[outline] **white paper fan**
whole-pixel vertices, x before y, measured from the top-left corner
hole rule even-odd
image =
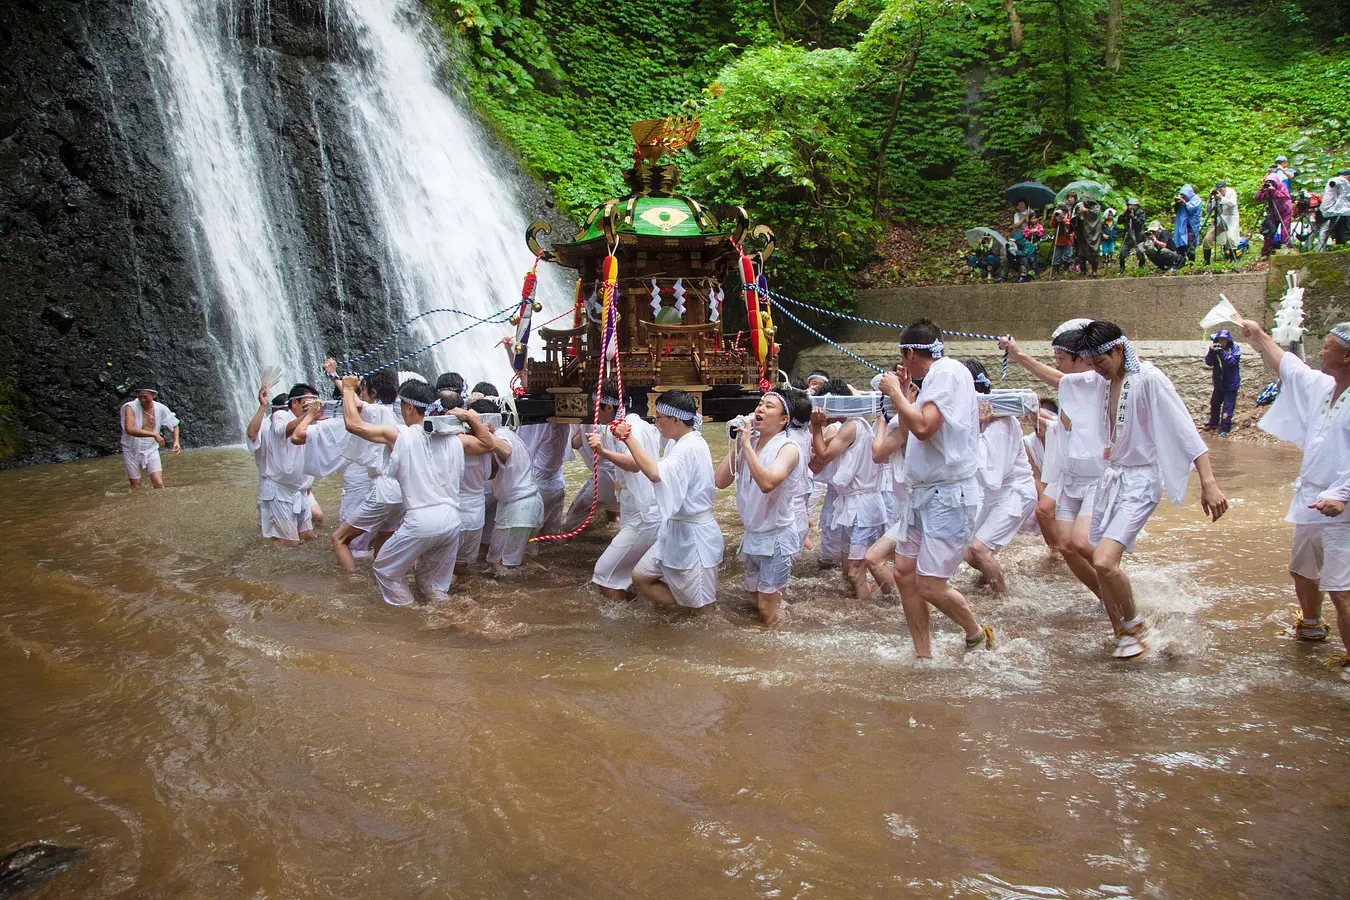
[[[1241,313],[1224,295],[1220,294],[1220,302],[1213,307],[1201,320],[1200,325],[1207,335],[1218,329],[1222,325],[1228,324],[1241,325],[1242,317]]]
[[[265,391],[280,383],[283,372],[282,368],[277,365],[268,365],[263,368],[260,378],[260,383]]]

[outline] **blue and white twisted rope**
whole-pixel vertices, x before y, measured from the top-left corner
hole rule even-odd
[[[802,302],[755,285],[743,285],[743,289],[752,289],[757,291],[792,320],[819,339],[833,346],[845,354],[879,372],[883,370],[855,354],[804,323],[783,306],[784,302],[818,313],[855,322],[899,329],[905,329],[906,325],[861,317],[842,313]],[[943,334],[974,339],[1000,341],[1000,337],[995,335],[957,331],[943,329]],[[1008,368],[1008,351],[1003,354],[1001,380],[1006,380]]]
[[[394,329],[385,340],[372,349],[362,354],[336,362],[339,370],[349,368],[352,364],[375,355],[389,345],[395,338],[412,324],[423,317],[437,313],[452,313],[474,319],[476,324],[504,321],[503,314],[507,317],[515,311],[517,305],[513,304],[485,317],[481,317],[454,308],[440,308],[428,310],[410,317]],[[434,344],[415,352],[423,352]]]
[[[361,373],[353,373],[364,379],[375,373],[398,365],[406,360],[432,349],[439,345],[456,337],[481,324],[501,323],[507,321],[510,316],[504,316],[499,312],[492,317],[484,318],[473,317],[477,320],[464,327],[429,344],[407,353],[372,369]],[[514,311],[514,305],[506,311]]]

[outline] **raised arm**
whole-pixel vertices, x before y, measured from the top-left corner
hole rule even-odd
[[[1013,337],[1009,335],[999,340],[999,345],[1008,355],[1009,359],[1024,367],[1030,374],[1049,386],[1057,389],[1064,374],[1058,369],[1032,357],[1021,350]]]
[[[258,391],[259,406],[253,417],[248,424],[246,433],[249,442],[256,442],[259,437],[263,420],[270,407],[270,403],[267,394],[268,385],[263,385]]]
[[[895,428],[888,431],[886,422],[883,415],[879,413],[876,418],[872,446],[872,457],[874,462],[878,464],[884,464],[889,461],[893,454],[903,448],[907,440],[908,430],[901,421]]]
[[[1264,332],[1259,323],[1254,320],[1245,319],[1241,322],[1243,337],[1256,348],[1266,365],[1276,373],[1280,371],[1281,362],[1286,352],[1277,344],[1271,336]]]
[[[342,378],[342,408],[344,424],[348,432],[372,443],[387,445],[392,448],[398,439],[398,427],[393,425],[376,425],[366,422],[360,417],[357,407],[355,392],[360,380],[356,375],[347,375]]]
[[[903,376],[888,373],[881,378],[880,388],[892,401],[901,420],[901,424],[919,440],[926,441],[938,432],[945,419],[935,403],[925,403],[922,408],[917,408],[908,396],[909,380],[907,375]]]
[[[778,488],[791,474],[798,463],[800,450],[790,441],[782,446],[771,465],[766,467],[759,459],[750,442],[747,429],[742,433],[746,435],[742,448],[751,475],[761,492],[767,494]]]
[[[288,424],[287,430],[289,434],[291,443],[298,445],[306,444],[308,427],[316,420],[318,411],[322,408],[316,400],[306,404],[303,415],[299,418]]]
[[[817,414],[823,421],[826,415],[820,409],[812,412],[813,442],[812,465],[818,465],[822,468],[837,459],[852,446],[857,436],[857,428],[853,422],[847,422],[831,437],[827,441],[823,436],[823,430],[818,432],[814,427]]]

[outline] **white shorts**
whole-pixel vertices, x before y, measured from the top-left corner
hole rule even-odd
[[[1329,524],[1299,524],[1295,526],[1289,568],[1290,572],[1312,580],[1320,580],[1320,588],[1325,591],[1350,591],[1350,523]]]
[[[847,557],[849,552],[848,535],[844,528],[836,526],[827,526],[821,525],[822,538],[820,548],[820,559],[837,561]]]
[[[885,524],[879,524],[870,526],[856,525],[842,528],[847,549],[847,559],[851,561],[865,560],[868,549],[885,534],[887,529]]]
[[[679,605],[690,608],[700,608],[716,602],[717,567],[698,567],[680,570],[669,568],[653,560],[654,548],[645,553],[634,568],[632,573],[651,579],[661,579],[670,590]]]
[[[769,556],[761,556],[742,553],[740,557],[744,564],[744,582],[745,590],[750,593],[775,593],[785,588],[789,580],[795,556],[780,550]]]
[[[1055,520],[1072,522],[1081,517],[1092,517],[1097,490],[1097,483],[1095,479],[1089,484],[1067,478],[1054,485],[1053,499],[1056,505]]]
[[[1013,488],[987,495],[976,520],[974,540],[978,540],[995,553],[1005,548],[1028,520],[1032,519],[1038,498],[1034,492],[1026,493]]]
[[[625,521],[595,565],[592,582],[602,587],[617,590],[627,590],[632,584],[632,571],[637,564],[655,544],[660,528],[660,522],[644,522],[639,519],[631,522]]]
[[[974,535],[980,507],[959,502],[944,502],[939,496],[929,496],[920,504],[911,500],[909,512],[906,518],[887,531],[886,536],[896,542],[896,555],[916,560],[916,574],[927,577],[949,578],[956,572]]]
[[[487,559],[488,563],[508,567],[521,567],[531,536],[535,529],[518,527],[510,528],[498,526],[492,531]]]
[[[261,531],[264,538],[295,542],[299,541],[301,533],[313,531],[312,514],[308,493],[299,494],[299,501],[276,499],[258,501]]]
[[[413,604],[414,598],[405,581],[407,571],[414,570],[417,587],[427,598],[446,599],[453,580],[453,569],[460,537],[458,514],[452,507],[430,507],[410,511],[396,532],[382,546],[373,563],[374,574],[385,602],[396,607]]]
[[[392,504],[380,502],[372,492],[361,503],[356,512],[346,523],[360,531],[374,533],[391,533],[397,530],[403,516],[403,504]]]
[[[476,562],[479,549],[481,545],[483,536],[482,527],[461,532],[459,546],[456,559],[457,563],[471,564]]]
[[[122,450],[126,475],[129,479],[138,480],[142,479],[141,471],[151,474],[159,473],[163,470],[158,447],[143,451],[136,451]]]
[[[1100,480],[1094,505],[1089,541],[1095,547],[1105,538],[1121,543],[1127,552],[1133,552],[1136,538],[1160,503],[1163,490],[1160,472],[1156,466],[1110,467]]]

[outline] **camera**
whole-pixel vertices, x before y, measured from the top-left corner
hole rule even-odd
[[[747,424],[745,417],[736,417],[729,421],[727,428],[728,437],[733,440],[739,438],[742,430]]]

